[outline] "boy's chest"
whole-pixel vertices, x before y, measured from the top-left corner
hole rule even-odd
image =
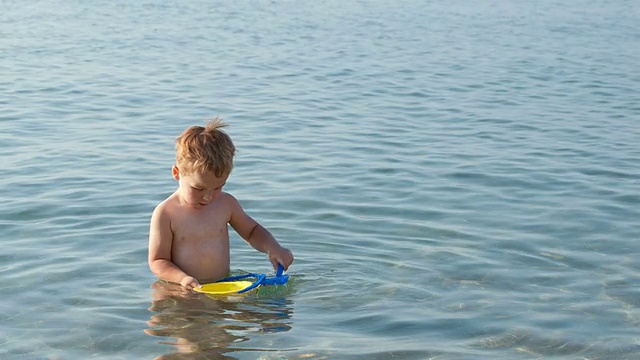
[[[210,209],[198,209],[198,211],[191,211],[182,213],[172,221],[174,236],[174,241],[184,242],[185,241],[191,242],[208,241],[215,239],[228,239],[228,217],[213,207]]]

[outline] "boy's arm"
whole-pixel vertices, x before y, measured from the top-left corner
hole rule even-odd
[[[239,235],[253,247],[257,250],[267,254],[275,270],[280,263],[286,271],[294,259],[290,250],[281,246],[268,230],[263,227],[247,214],[245,212],[238,201],[233,196],[229,195],[231,211],[231,217],[229,223]]]
[[[149,237],[148,260],[149,266],[152,272],[160,279],[171,282],[180,284],[187,288],[192,288],[200,286],[197,280],[184,272],[171,261],[171,251],[173,239],[173,234],[170,225],[170,220],[168,214],[163,209],[162,204],[154,210],[151,220]]]

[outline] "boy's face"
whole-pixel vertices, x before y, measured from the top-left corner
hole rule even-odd
[[[173,177],[179,182],[179,192],[183,201],[196,208],[202,208],[215,201],[220,194],[228,178],[228,174],[217,178],[213,172],[193,173],[186,175],[181,173],[178,167],[175,164],[172,168]]]

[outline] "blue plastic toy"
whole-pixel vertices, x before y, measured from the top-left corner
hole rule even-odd
[[[284,270],[283,266],[279,264],[275,276],[271,277],[268,277],[264,274],[251,273],[228,277],[214,283],[204,284],[199,288],[194,289],[195,291],[207,294],[241,294],[252,290],[262,285],[281,285],[286,284],[289,278],[289,275],[283,274]],[[246,280],[251,278],[256,279],[252,281]]]

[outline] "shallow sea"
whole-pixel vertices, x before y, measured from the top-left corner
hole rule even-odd
[[[192,1],[0,0],[0,238],[0,359],[640,359],[640,94],[640,2],[632,1],[577,0],[490,1]],[[187,126],[200,124],[217,115],[224,117],[239,151],[227,189],[296,256],[287,287],[265,288],[244,297],[215,299],[179,291],[157,281],[146,266],[148,223],[152,208],[177,187],[170,174],[175,137]],[[271,272],[267,259],[232,233],[232,272]]]

